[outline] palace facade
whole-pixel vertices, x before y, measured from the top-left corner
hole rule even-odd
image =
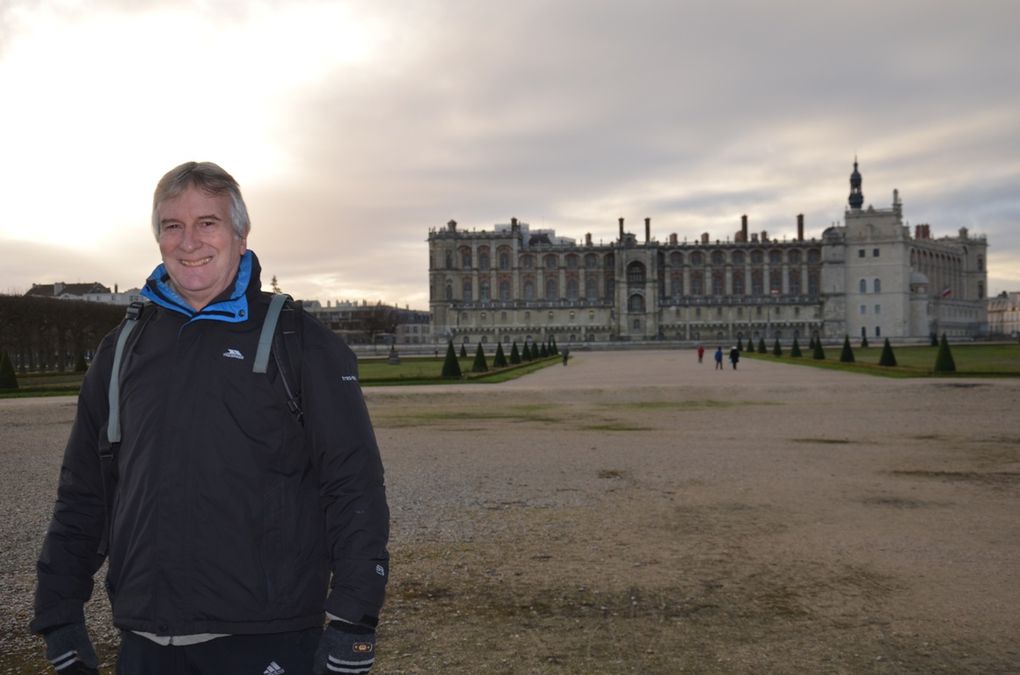
[[[582,243],[513,219],[490,230],[462,230],[455,221],[429,231],[430,299],[433,339],[439,342],[547,341],[552,336],[559,343],[654,340],[735,343],[737,339],[791,342],[818,335],[826,340],[893,338],[927,339],[932,333],[974,337],[986,334],[986,238],[972,236],[962,227],[954,237],[932,238],[929,225],[916,225],[912,234],[902,220],[902,205],[895,190],[890,209],[863,208],[862,180],[855,160],[844,223],[825,229],[818,238],[805,238],[803,215],[798,215],[796,239],[772,240],[766,232],[749,232],[746,214],[732,240],[712,240],[707,232],[694,242],[681,241],[672,233],[664,243],[652,238],[650,219],[645,218],[643,240],[625,229],[624,218],[618,219],[619,237],[609,244],[594,244],[589,233]]]

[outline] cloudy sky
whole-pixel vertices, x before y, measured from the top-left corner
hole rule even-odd
[[[628,0],[287,2],[0,0],[0,293],[24,292],[34,283],[97,281],[126,288],[139,285],[159,260],[149,226],[152,188],[165,171],[186,160],[212,160],[240,181],[254,222],[249,244],[284,290],[304,299],[382,300],[427,310],[427,231],[455,218],[464,228],[486,228],[514,217],[562,235],[612,240],[620,217],[643,236],[643,217],[651,217],[654,238],[731,237],[745,212],[754,231],[793,235],[797,213],[804,213],[809,237],[843,217],[854,155],[859,157],[866,203],[888,208],[898,187],[908,223],[930,223],[934,237],[955,234],[962,225],[989,239],[989,292],[1020,288],[1020,2],[982,0],[736,1]]]

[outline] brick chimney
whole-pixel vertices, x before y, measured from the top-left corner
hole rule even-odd
[[[621,241],[623,240],[624,236],[624,220],[623,216],[618,218],[619,226],[619,236]]]
[[[804,241],[804,214],[798,214],[797,219],[797,241]]]
[[[645,217],[645,243],[648,244],[650,243],[650,217]]]
[[[745,213],[741,218],[741,223],[742,241],[746,242],[748,239],[748,217]]]
[[[671,233],[669,236],[669,244],[672,246],[676,246],[678,243],[678,238],[676,233]]]
[[[710,234],[706,232],[707,233],[702,233],[701,238],[701,243],[704,244],[709,244],[710,242]]]
[[[586,233],[585,238],[585,245],[589,247],[592,246],[592,237],[591,233]]]

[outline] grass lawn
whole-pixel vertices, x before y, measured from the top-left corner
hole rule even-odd
[[[812,358],[810,350],[802,346],[803,357],[795,358],[789,356],[789,345],[783,345],[784,355],[777,358],[770,353],[764,354],[745,352],[744,357],[782,362],[896,377],[913,377],[934,376],[933,370],[938,348],[930,346],[892,346],[897,363],[897,367],[885,367],[877,365],[882,351],[882,344],[865,348],[853,347],[855,363],[840,363],[841,346],[825,347],[826,360],[817,360]],[[956,372],[945,376],[1020,376],[1020,344],[949,344],[956,366]]]
[[[474,359],[473,355],[467,358],[458,359],[464,376],[462,380],[452,380],[440,378],[444,358],[424,357],[402,357],[400,365],[389,365],[385,359],[359,359],[359,378],[362,386],[412,384],[447,384],[453,382],[494,383],[512,379],[559,362],[558,356],[541,359],[497,370],[492,368],[492,355],[486,355],[490,370],[485,373],[470,373]],[[0,390],[0,398],[69,395],[77,395],[84,373],[53,373],[49,374],[18,375],[19,390]]]

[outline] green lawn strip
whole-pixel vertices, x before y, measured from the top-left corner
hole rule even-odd
[[[812,359],[808,353],[797,359],[786,354],[780,358],[772,355],[746,352],[741,355],[747,358],[808,366],[891,377],[932,377],[938,347],[893,345],[897,363],[896,367],[885,367],[877,365],[882,347],[854,348],[855,363],[844,363],[839,361],[839,349],[833,346],[826,349],[826,360]],[[1020,345],[1008,344],[950,344],[957,369],[955,373],[937,375],[941,377],[947,376],[986,377],[995,376],[1020,377]]]

